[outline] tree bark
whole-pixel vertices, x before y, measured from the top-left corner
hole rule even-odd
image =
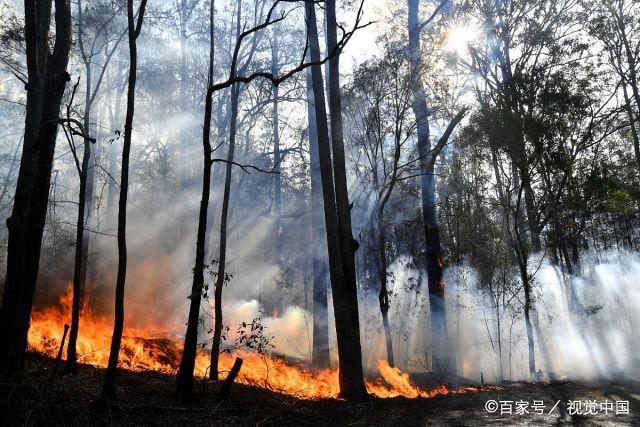
[[[623,81],[622,85],[625,104],[624,106],[630,125],[632,135],[634,150],[635,158],[637,167],[640,172],[640,138],[639,138],[636,126],[636,122],[628,93],[627,85]]]
[[[58,126],[60,107],[66,84],[70,79],[67,69],[72,36],[70,3],[66,0],[55,0],[55,39],[52,52],[49,46],[51,11],[52,2],[45,0],[25,0],[25,39],[28,81],[25,126],[23,148],[12,213],[7,220],[8,236],[7,270],[0,314],[0,340],[3,344],[0,350],[0,377],[9,378],[21,372],[24,366],[30,317],[37,278],[48,200],[50,181]]]
[[[222,295],[223,287],[226,282],[226,272],[227,224],[229,208],[230,191],[236,139],[236,133],[238,110],[239,84],[235,84],[232,88],[231,104],[232,112],[229,135],[229,144],[226,167],[225,180],[220,227],[220,240],[218,264],[214,293],[214,332],[211,355],[211,365],[209,373],[211,380],[218,380],[218,365],[223,323],[222,304]]]
[[[89,233],[87,229],[91,215],[95,180],[95,170],[96,156],[90,140],[93,133],[91,127],[91,111],[93,102],[95,98],[94,91],[98,91],[101,78],[93,89],[93,61],[94,53],[86,54],[82,41],[84,26],[82,2],[78,0],[78,38],[84,62],[86,75],[85,80],[85,100],[83,120],[83,127],[84,133],[88,138],[84,139],[83,159],[79,178],[80,182],[80,187],[78,205],[79,205],[76,228],[76,243],[74,265],[72,315],[67,352],[67,357],[64,370],[68,373],[77,373],[77,357],[76,346],[79,330],[79,322],[84,300],[86,287],[87,267],[89,243]],[[107,66],[108,58],[103,67]]]
[[[209,377],[212,380],[218,380],[218,376],[219,352],[220,352],[223,322],[222,303],[222,295],[223,287],[227,281],[226,276],[227,221],[228,217],[232,176],[237,129],[238,107],[240,87],[238,83],[231,85],[231,116],[229,126],[229,141],[226,166],[225,171],[225,180],[220,225],[220,234],[218,267],[214,291],[214,334],[212,343],[211,358]],[[238,0],[236,15],[236,39],[239,40],[241,30],[242,2]],[[232,62],[231,75],[236,76],[237,72],[236,63]]]
[[[318,132],[313,91],[312,71],[308,70],[306,78],[307,90],[307,109],[309,129],[310,151],[311,199],[312,270],[313,288],[313,332],[312,361],[314,366],[322,369],[330,367],[330,359],[327,292],[326,238],[324,234],[324,227],[322,223],[322,213],[323,208],[322,195],[322,185],[318,149]]]
[[[432,154],[431,150],[428,112],[426,95],[421,82],[421,59],[419,9],[419,0],[408,0],[408,20],[409,42],[408,48],[412,75],[415,80],[412,108],[416,119],[416,125],[418,140],[418,153],[420,157],[421,174],[421,203],[424,226],[425,242],[425,265],[427,273],[432,335],[432,370],[437,364],[444,367],[454,375],[457,371],[455,359],[449,342],[446,322],[445,291],[442,270],[442,262],[439,227],[437,223],[436,212],[434,162],[430,162]]]
[[[116,399],[116,375],[124,323],[124,297],[127,263],[126,230],[128,189],[129,183],[129,165],[135,101],[135,90],[137,74],[137,41],[142,25],[147,0],[142,0],[138,11],[137,22],[135,20],[133,0],[127,0],[128,32],[129,56],[130,60],[127,95],[127,105],[124,134],[121,173],[118,216],[117,242],[118,246],[118,265],[115,298],[115,309],[114,326],[107,368],[105,372],[103,387],[103,394],[106,399]]]
[[[282,232],[282,197],[281,162],[280,136],[279,129],[279,86],[273,85],[273,98],[272,102],[273,108],[273,136],[274,166],[273,183],[275,215],[274,224],[274,248],[275,262],[279,269],[278,280],[277,286],[280,288],[283,281],[283,276]],[[278,45],[277,36],[274,34],[272,41],[272,71],[273,75],[278,75],[279,71],[278,60]],[[275,305],[278,309],[278,312],[282,312],[282,298],[276,298]],[[266,307],[269,313],[275,307]]]
[[[210,2],[210,47],[209,58],[208,87],[205,102],[205,108],[202,139],[203,151],[203,169],[202,192],[199,215],[196,246],[196,255],[190,299],[190,306],[186,333],[181,361],[177,376],[177,395],[179,403],[191,401],[193,396],[194,371],[197,348],[199,317],[199,312],[204,283],[204,272],[206,245],[206,233],[211,182],[212,148],[210,140],[213,92],[209,89],[213,83],[214,58],[215,54],[214,27],[215,1]]]
[[[346,178],[342,140],[340,101],[338,74],[338,62],[333,62],[330,73],[333,77],[330,90],[333,109],[332,119],[333,149],[334,158],[332,166],[327,119],[320,66],[312,66],[312,76],[317,129],[320,167],[321,173],[330,274],[338,345],[340,395],[347,399],[357,399],[366,396],[362,367],[356,285],[355,281],[354,252],[346,185]],[[312,62],[320,61],[320,53],[314,3],[306,2],[305,7],[308,24],[308,32]],[[335,2],[330,0],[326,4],[329,51],[335,46],[336,37]],[[343,208],[346,199],[346,213]],[[340,170],[334,171],[336,165]],[[334,188],[334,172],[336,176]],[[347,234],[348,240],[344,241]]]
[[[379,302],[380,309],[383,322],[387,355],[388,366],[395,367],[394,360],[393,345],[388,315],[390,305],[387,284],[388,272],[386,258],[386,242],[384,232],[383,214],[384,208],[384,204],[377,209],[377,222],[376,226],[377,242],[378,248],[376,252],[378,260],[378,275],[380,283]]]

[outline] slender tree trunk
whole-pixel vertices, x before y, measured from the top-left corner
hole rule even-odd
[[[632,90],[632,95],[638,109],[640,109],[640,90],[638,86],[637,68],[638,64],[636,58],[634,58],[633,49],[626,32],[625,14],[623,10],[623,2],[618,0],[618,7],[617,22],[619,29],[621,40],[623,44],[625,54],[627,61],[627,67],[629,75],[627,80]]]
[[[638,169],[640,170],[640,141],[637,130],[636,125],[636,120],[634,116],[633,110],[630,99],[628,93],[627,85],[623,81],[622,85],[625,104],[625,110],[630,123],[630,126],[633,140],[634,152]]]
[[[274,198],[275,216],[274,227],[275,231],[274,236],[274,245],[275,261],[280,271],[277,277],[280,278],[279,282],[283,282],[283,270],[282,237],[282,202],[281,161],[280,137],[279,128],[279,86],[273,86],[273,125],[274,171],[273,179],[274,181]],[[277,76],[279,72],[278,57],[278,43],[277,36],[274,34],[272,42],[272,74]],[[280,313],[282,310],[282,298],[277,298],[276,305]],[[283,283],[277,283],[279,289]]]
[[[520,176],[521,184],[524,188],[524,197],[528,228],[533,253],[542,251],[542,246],[540,234],[540,228],[537,219],[535,207],[535,199],[533,190],[531,184],[531,176],[528,170],[528,166],[527,162],[519,161],[520,165]],[[522,146],[524,147],[524,142]]]
[[[127,105],[124,134],[119,201],[117,238],[118,248],[118,265],[115,298],[115,308],[114,327],[108,363],[104,378],[103,389],[103,395],[109,399],[116,399],[116,375],[124,323],[124,296],[126,276],[127,260],[126,234],[127,206],[129,179],[129,165],[135,101],[135,90],[137,74],[137,38],[140,33],[147,0],[142,0],[139,8],[136,24],[134,12],[134,0],[127,0],[128,31],[129,53],[130,60],[127,95]]]
[[[536,371],[535,362],[535,352],[533,330],[530,313],[531,311],[531,287],[530,278],[527,272],[526,264],[520,264],[521,278],[523,285],[525,299],[524,308],[525,323],[527,335],[528,348],[529,370],[531,376],[534,376]]]
[[[530,313],[531,311],[531,278],[528,272],[528,264],[529,256],[524,234],[521,227],[524,221],[518,221],[518,213],[522,208],[522,204],[521,195],[519,195],[515,207],[516,213],[514,216],[514,248],[518,263],[524,294],[524,313],[528,347],[529,363],[529,370],[531,376],[535,375],[535,352],[533,330]],[[514,177],[517,176],[517,168],[514,167]]]
[[[232,115],[230,125],[230,134],[225,177],[225,181],[220,228],[220,244],[218,264],[214,293],[214,332],[211,356],[210,379],[214,380],[218,380],[218,365],[223,323],[222,306],[222,291],[226,281],[226,269],[227,231],[227,223],[228,217],[233,164],[235,149],[239,91],[239,84],[235,84],[232,88],[231,106],[232,110]]]
[[[332,127],[334,139],[333,144],[334,159],[332,163],[321,71],[320,66],[311,66],[318,139],[320,169],[321,173],[330,274],[338,345],[340,395],[347,399],[358,399],[366,395],[363,375],[360,344],[360,336],[355,277],[353,246],[348,201],[344,212],[344,203],[347,198],[344,154],[342,144],[338,73],[338,63],[334,62],[330,72],[334,79],[331,84],[333,103]],[[314,3],[305,3],[312,62],[320,61],[320,53]],[[328,18],[329,50],[332,51],[336,41],[335,3],[331,0],[325,4]],[[334,188],[334,173],[337,175]],[[348,241],[343,242],[347,233]],[[334,171],[335,166],[342,170]]]
[[[76,242],[74,268],[72,314],[67,351],[67,357],[64,370],[68,373],[77,373],[77,354],[76,347],[79,330],[79,322],[84,300],[86,285],[89,239],[88,226],[92,208],[95,177],[95,154],[90,140],[85,137],[82,164],[79,179],[80,179],[79,204],[76,229]],[[85,104],[83,120],[83,126],[84,132],[88,137],[92,137],[91,120],[91,112],[93,95],[92,88],[93,84],[92,79],[92,63],[93,55],[83,58],[86,72],[85,82]],[[81,0],[78,4],[78,28],[79,38],[83,37],[83,13]]]
[[[7,267],[4,290],[0,312],[0,377],[9,378],[21,372],[24,366],[30,317],[38,274],[42,240],[46,216],[50,183],[61,102],[66,85],[70,78],[66,70],[71,46],[72,29],[70,5],[68,0],[55,0],[55,39],[52,52],[49,43],[52,1],[43,0],[26,0],[24,31],[28,74],[25,128],[22,154],[11,217],[7,218],[8,238]]]
[[[181,362],[177,376],[177,396],[180,403],[191,401],[193,396],[194,369],[197,350],[197,345],[199,318],[199,311],[204,283],[204,274],[206,239],[206,233],[211,182],[212,148],[210,140],[213,93],[210,88],[213,83],[214,60],[215,54],[214,24],[215,10],[215,1],[211,1],[209,18],[210,42],[208,82],[208,87],[206,97],[202,140],[203,144],[203,169],[202,194],[199,215],[196,246],[196,255],[190,299],[190,307]]]
[[[377,256],[378,271],[378,275],[380,283],[379,304],[382,317],[384,330],[388,364],[392,367],[395,367],[392,339],[388,315],[390,305],[387,284],[388,273],[387,268],[386,256],[385,252],[386,244],[384,233],[383,214],[383,209],[382,207],[377,210],[376,224],[377,244],[378,247],[376,252]]]
[[[90,141],[85,138],[84,145],[84,151],[79,179],[80,181],[79,190],[78,211],[76,227],[76,243],[74,265],[73,292],[72,307],[72,315],[67,352],[67,356],[64,371],[68,373],[77,373],[77,358],[76,345],[78,336],[80,315],[83,303],[85,290],[86,268],[86,258],[87,254],[88,238],[85,228],[87,221],[88,214],[86,210],[90,209],[87,202],[87,173],[91,156]],[[87,126],[84,131],[87,132]]]
[[[454,356],[449,342],[446,322],[445,291],[442,270],[442,263],[439,228],[436,216],[435,187],[435,177],[433,169],[433,162],[429,162],[431,154],[428,111],[426,95],[420,79],[422,66],[421,61],[419,10],[419,0],[408,0],[409,57],[412,74],[416,82],[414,86],[412,107],[417,123],[418,151],[421,161],[421,199],[425,238],[425,265],[427,273],[432,333],[432,347],[433,369],[437,363],[455,376],[457,370]]]
[[[322,184],[318,150],[318,132],[313,91],[312,71],[308,70],[306,79],[307,87],[307,108],[309,128],[310,150],[311,198],[311,220],[312,254],[313,298],[313,331],[312,360],[315,367],[326,368],[330,366],[330,354],[328,333],[329,329],[328,323],[327,290],[326,239],[322,222],[322,213],[323,208],[322,195]]]
[[[229,142],[225,172],[225,179],[220,226],[220,234],[218,267],[214,291],[214,333],[211,354],[211,363],[209,373],[210,380],[218,380],[219,373],[218,368],[223,324],[222,301],[222,294],[223,288],[226,282],[226,260],[227,238],[227,223],[229,208],[231,186],[237,129],[238,108],[240,87],[238,83],[231,86],[231,115],[229,127]],[[242,2],[238,0],[236,15],[236,39],[240,38],[242,10]],[[231,70],[231,75],[236,77],[237,71],[234,64]]]

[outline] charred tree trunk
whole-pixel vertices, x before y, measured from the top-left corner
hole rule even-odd
[[[312,74],[310,69],[306,76],[307,90],[307,108],[309,129],[310,151],[311,201],[312,276],[313,282],[313,333],[312,360],[315,367],[327,369],[330,365],[330,359],[327,293],[326,239],[322,222],[322,213],[323,208],[322,195],[322,185],[318,149],[318,137],[313,90]]]
[[[333,61],[330,73],[333,77],[330,88],[332,111],[332,126],[334,159],[332,165],[326,112],[321,69],[319,65],[312,66],[312,76],[318,140],[318,149],[322,183],[329,264],[339,356],[339,379],[341,396],[347,399],[357,399],[366,395],[363,376],[360,343],[360,337],[354,262],[354,243],[351,233],[350,215],[348,203],[342,136],[340,99],[338,75],[338,63]],[[318,62],[320,58],[317,27],[314,4],[310,2],[305,4],[312,62]],[[330,0],[326,4],[329,51],[333,51],[336,42],[335,2]],[[336,176],[334,188],[334,172]],[[345,243],[344,237],[349,237]],[[339,170],[332,170],[337,166]]]
[[[229,141],[225,172],[225,179],[220,224],[220,234],[218,267],[214,289],[214,334],[212,343],[211,358],[211,363],[209,373],[210,380],[218,380],[218,367],[223,325],[222,300],[222,291],[226,281],[227,221],[228,217],[232,176],[237,130],[238,107],[240,87],[238,83],[231,85],[231,114],[229,126]],[[240,40],[242,8],[242,1],[237,1],[236,24],[236,39]],[[237,76],[236,61],[232,62],[231,76]]]
[[[204,272],[206,245],[206,233],[211,182],[212,148],[210,140],[213,93],[210,88],[213,83],[213,74],[215,50],[214,37],[214,25],[215,1],[210,2],[210,47],[209,58],[208,87],[205,102],[205,108],[202,139],[203,151],[203,171],[202,192],[199,215],[196,246],[196,255],[191,293],[189,297],[190,305],[187,327],[181,361],[177,376],[177,398],[180,403],[191,401],[193,394],[194,371],[196,358],[199,318],[199,311],[204,283]]]
[[[137,74],[137,42],[141,29],[147,0],[142,0],[136,17],[134,13],[134,0],[127,0],[129,58],[130,59],[127,96],[127,105],[124,134],[119,200],[117,237],[118,247],[118,265],[115,298],[115,307],[114,328],[111,343],[108,364],[104,377],[103,394],[107,399],[116,399],[116,375],[124,323],[124,294],[126,277],[127,259],[126,234],[127,204],[129,177],[129,164],[135,101],[135,90]]]
[[[380,283],[379,302],[380,309],[383,322],[387,355],[387,359],[389,366],[394,367],[394,358],[392,338],[388,316],[389,306],[390,308],[387,284],[387,279],[388,275],[386,257],[386,244],[384,232],[383,215],[383,205],[377,211],[377,222],[376,226],[377,242],[378,247],[376,252],[377,256],[378,271],[378,275]]]
[[[23,148],[12,213],[7,220],[8,236],[7,268],[2,303],[0,307],[0,340],[3,344],[0,350],[0,377],[9,378],[23,371],[30,317],[37,278],[47,207],[54,152],[59,120],[60,107],[66,84],[70,79],[67,68],[71,45],[72,27],[70,6],[68,0],[55,0],[55,38],[52,52],[49,46],[52,1],[44,0],[26,0],[24,30],[28,76],[25,126]]]
[[[524,295],[525,299],[524,306],[524,311],[525,323],[527,335],[529,368],[530,376],[532,377],[536,374],[535,359],[535,352],[533,332],[533,328],[531,320],[531,285],[530,278],[527,272],[526,263],[523,267],[522,263],[520,267],[521,273],[521,279],[523,283]]]
[[[214,380],[218,380],[218,365],[223,323],[222,306],[222,291],[226,281],[226,272],[227,224],[229,208],[230,190],[232,178],[232,172],[235,150],[238,109],[239,85],[235,84],[232,88],[231,104],[232,112],[229,135],[229,144],[226,167],[225,180],[220,227],[220,243],[218,265],[214,293],[214,332],[211,355],[210,379]]]
[[[72,315],[67,354],[64,371],[68,373],[77,373],[77,358],[76,345],[78,336],[80,315],[84,298],[86,274],[86,261],[88,241],[88,236],[85,230],[88,217],[86,210],[90,209],[87,203],[87,196],[92,197],[87,190],[87,173],[91,157],[90,140],[84,140],[84,151],[80,173],[80,179],[78,207],[78,213],[76,227],[76,242],[74,268],[72,310]]]
[[[243,359],[239,357],[236,357],[234,364],[228,375],[221,386],[219,395],[224,399],[226,399],[230,397],[232,385],[239,373],[243,363]]]
[[[83,17],[82,2],[78,0],[78,38],[86,73],[85,84],[85,100],[83,122],[84,133],[89,138],[85,138],[82,164],[79,176],[80,184],[76,233],[76,243],[74,265],[72,315],[65,367],[65,373],[77,373],[77,356],[76,347],[79,329],[79,322],[83,304],[86,287],[87,268],[89,241],[89,234],[87,230],[92,209],[95,178],[95,155],[90,138],[92,134],[91,123],[91,116],[92,104],[95,97],[93,87],[93,52],[89,55],[84,51],[83,36]],[[99,87],[99,81],[95,88],[96,92]]]
[[[420,79],[422,65],[420,59],[421,52],[420,43],[419,0],[408,0],[408,17],[410,65],[415,83],[412,108],[417,122],[418,151],[421,161],[421,199],[425,238],[425,266],[427,272],[432,332],[432,354],[434,369],[436,364],[447,367],[454,376],[456,371],[455,360],[449,344],[446,320],[445,297],[445,291],[442,273],[442,261],[439,229],[436,216],[434,162],[430,162],[431,152],[428,111],[426,95]]]
[[[528,169],[528,165],[526,161],[522,161],[520,167],[520,173],[521,185],[523,186],[524,190],[525,207],[527,216],[527,221],[531,243],[532,252],[540,252],[542,248],[540,233],[541,234],[537,218],[535,207],[535,199],[533,190],[531,184],[531,175]],[[524,142],[522,146],[524,147]]]

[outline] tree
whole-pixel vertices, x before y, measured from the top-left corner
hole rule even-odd
[[[311,255],[312,259],[313,329],[312,362],[317,368],[326,368],[330,366],[330,361],[327,290],[327,249],[322,214],[323,210],[322,191],[322,183],[318,147],[318,132],[312,73],[311,68],[306,74],[307,112],[309,139],[311,192],[311,234],[312,244]],[[320,79],[320,92],[324,93],[322,79]]]
[[[618,75],[622,87],[624,109],[628,119],[628,125],[632,134],[632,139],[637,166],[640,171],[640,139],[638,135],[637,112],[640,107],[640,90],[638,86],[637,68],[640,63],[640,53],[637,48],[638,42],[634,37],[640,24],[636,18],[639,10],[636,2],[623,0],[609,0],[601,2],[585,2],[585,17],[591,34],[603,43],[605,51],[608,57],[607,65]]]
[[[127,94],[127,105],[125,122],[119,199],[117,240],[118,244],[118,266],[115,299],[115,308],[114,329],[111,342],[109,359],[107,368],[105,372],[103,387],[103,395],[109,399],[116,399],[116,375],[124,323],[124,294],[126,278],[127,260],[126,231],[128,187],[129,183],[129,166],[135,103],[135,90],[137,75],[137,39],[141,32],[147,0],[142,0],[138,9],[137,16],[134,12],[134,0],[127,0],[128,35],[129,55],[130,61]]]
[[[110,13],[110,17],[106,17],[106,23],[97,27],[94,31],[93,40],[85,40],[90,29],[84,26],[84,14],[88,11],[82,11],[82,0],[78,0],[78,43],[85,71],[85,97],[83,119],[83,128],[87,138],[84,145],[81,167],[79,171],[80,185],[76,234],[73,289],[72,315],[65,367],[66,372],[76,373],[77,367],[76,343],[78,335],[80,314],[82,308],[86,285],[87,267],[89,243],[89,233],[87,229],[92,213],[95,182],[96,154],[92,146],[98,144],[88,142],[92,139],[93,131],[91,121],[91,111],[109,63],[126,32],[122,32],[114,41],[112,45],[108,46],[108,25],[115,17],[118,11],[110,8],[106,5],[100,5],[94,13]],[[106,49],[105,58],[94,84],[92,77],[99,53],[102,49]],[[88,50],[84,44],[90,41]]]
[[[341,139],[341,114],[339,84],[337,73],[339,64],[334,62],[330,74],[334,74],[334,79],[329,92],[333,92],[333,104],[332,128],[336,128],[333,134],[333,166],[331,160],[327,116],[326,112],[321,70],[319,63],[320,53],[314,5],[308,1],[305,7],[308,27],[311,61],[318,64],[312,67],[313,90],[318,142],[319,161],[321,174],[330,274],[338,345],[340,394],[347,399],[358,399],[366,395],[363,377],[360,343],[360,336],[355,277],[354,252],[356,248],[351,233],[350,216],[346,183],[343,143]],[[332,52],[339,47],[335,41],[335,3],[327,2],[328,50]],[[342,204],[338,200],[338,192],[343,192],[339,197]],[[334,173],[341,176],[334,179]],[[336,166],[342,170],[336,172]],[[351,263],[350,267],[344,266]]]
[[[426,94],[421,80],[422,70],[420,33],[423,28],[431,22],[448,1],[442,1],[427,21],[419,22],[419,0],[408,0],[408,52],[411,71],[414,79],[413,98],[412,108],[415,116],[418,150],[421,169],[421,196],[422,218],[424,224],[425,246],[425,262],[429,293],[431,326],[432,332],[431,350],[434,367],[438,365],[454,374],[456,373],[455,359],[449,343],[446,319],[445,296],[445,286],[442,273],[443,264],[441,250],[439,226],[437,222],[435,192],[435,178],[434,169],[437,156],[442,149],[431,148],[429,121],[429,113]]]
[[[305,62],[306,50],[298,64],[286,71],[277,74],[260,70],[247,74],[261,37],[261,30],[284,20],[289,12],[284,12],[279,16],[275,16],[276,9],[284,0],[276,0],[264,15],[262,9],[256,9],[256,23],[253,27],[241,29],[242,4],[238,1],[236,12],[236,38],[227,79],[218,83],[208,84],[207,95],[231,87],[231,115],[229,125],[229,145],[226,159],[211,159],[211,163],[225,163],[225,180],[220,225],[219,255],[215,274],[214,295],[214,321],[211,360],[209,375],[211,379],[218,380],[218,364],[223,330],[222,296],[223,286],[231,279],[226,270],[227,225],[229,214],[232,173],[232,167],[237,166],[245,171],[249,168],[263,172],[268,172],[253,165],[242,165],[234,160],[237,133],[238,107],[241,83],[250,83],[257,78],[266,79],[276,87],[312,65],[319,65],[327,61],[329,57],[317,61]],[[194,329],[197,337],[197,324],[199,304],[193,305],[193,313],[190,309],[190,322],[187,330],[191,330],[188,349],[185,342],[185,350],[189,359],[195,354],[196,341],[193,337]],[[189,388],[192,383],[193,365],[185,359],[184,369],[179,380],[179,394],[184,398],[189,398],[190,394]],[[205,249],[197,252],[196,268],[200,271],[194,271],[194,287],[200,288],[200,278],[197,283],[195,277],[203,274],[204,264],[203,258]],[[356,24],[352,30],[345,33],[335,49],[334,56],[357,29],[361,28],[356,19]],[[241,57],[241,49],[245,40],[252,36],[252,41],[247,52]],[[199,244],[204,245],[204,240],[198,240]],[[244,59],[244,63],[240,65],[240,59]],[[199,223],[199,228],[207,226]],[[200,239],[204,239],[204,234],[200,235]]]
[[[190,401],[192,399],[193,377],[197,346],[199,315],[199,309],[202,297],[204,282],[204,272],[206,231],[211,182],[212,148],[210,140],[211,136],[211,119],[213,103],[213,92],[207,91],[205,101],[204,121],[202,138],[203,150],[203,170],[202,193],[198,223],[196,247],[196,258],[193,273],[193,282],[190,297],[190,306],[182,356],[180,365],[177,375],[177,395],[180,402]],[[214,24],[215,20],[215,1],[210,1],[209,24],[210,37],[209,62],[207,84],[209,88],[214,82],[215,36]]]
[[[0,340],[3,344],[0,355],[1,376],[8,378],[23,371],[30,317],[36,285],[47,206],[55,145],[60,117],[60,108],[66,85],[70,78],[67,70],[72,36],[70,2],[63,0],[55,0],[55,33],[52,50],[50,43],[50,27],[52,2],[44,0],[26,0],[25,5],[25,16],[24,31],[27,65],[27,81],[24,81],[27,92],[26,115],[22,154],[15,193],[13,211],[6,224],[9,232],[6,277],[0,313]]]

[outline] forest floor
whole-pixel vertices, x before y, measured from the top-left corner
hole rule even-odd
[[[640,382],[631,381],[600,383],[585,383],[558,381],[543,383],[515,383],[503,385],[500,391],[483,391],[473,394],[448,395],[427,399],[412,399],[402,398],[384,399],[372,398],[362,402],[350,403],[334,399],[302,400],[261,388],[235,384],[230,399],[222,400],[216,394],[218,384],[202,381],[197,382],[194,402],[189,406],[178,406],[173,396],[175,381],[173,376],[152,372],[120,372],[118,378],[118,402],[106,402],[99,396],[104,370],[82,365],[77,376],[53,374],[53,360],[30,354],[25,376],[19,384],[0,384],[0,425],[205,425],[364,425],[368,426],[447,425],[640,425]],[[598,402],[596,414],[583,415],[569,414],[568,401],[584,401]],[[512,406],[514,414],[500,414],[500,410],[490,413],[485,407],[489,399],[502,404],[507,408]],[[629,415],[616,414],[616,401],[629,401]],[[528,402],[527,414],[515,415],[515,401]],[[536,413],[532,407],[535,401],[543,401],[543,414]],[[606,401],[612,402],[612,409],[605,415]]]

